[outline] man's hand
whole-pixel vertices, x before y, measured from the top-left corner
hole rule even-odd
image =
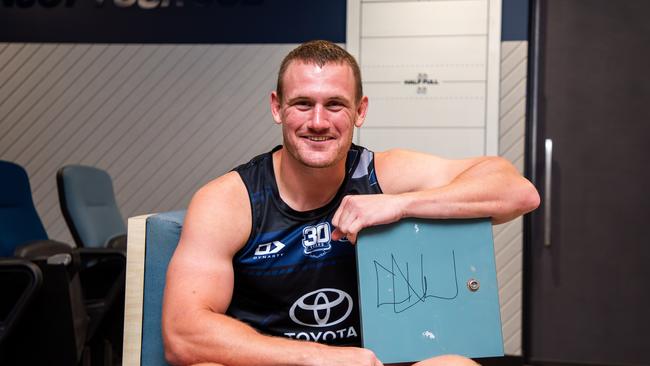
[[[372,351],[363,348],[349,347],[336,347],[328,346],[321,351],[321,355],[315,364],[315,366],[337,366],[341,365],[352,366],[383,366],[383,364],[375,355]]]
[[[372,226],[392,223],[404,218],[404,203],[399,195],[383,194],[375,194],[373,195],[349,195],[344,197],[338,209],[333,216],[332,223],[336,228],[332,234],[332,240],[339,240],[345,236],[351,243],[356,243],[357,234],[364,228]]]

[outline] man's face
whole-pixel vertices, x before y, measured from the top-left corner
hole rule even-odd
[[[283,126],[284,146],[293,158],[306,166],[316,168],[330,167],[345,159],[352,140],[354,126],[360,127],[364,120],[367,107],[367,98],[365,97],[357,104],[355,100],[355,82],[352,70],[347,64],[329,63],[322,67],[293,60],[285,71],[283,82],[283,100],[280,101],[276,92],[271,94],[271,107],[274,120]]]

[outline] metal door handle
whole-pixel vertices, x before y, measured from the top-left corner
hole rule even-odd
[[[545,139],[545,176],[544,199],[544,246],[549,247],[551,244],[551,213],[552,191],[552,161],[553,143],[552,139]]]

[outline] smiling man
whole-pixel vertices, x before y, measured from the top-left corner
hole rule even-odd
[[[382,364],[371,351],[361,348],[356,270],[353,245],[360,230],[366,227],[394,222],[406,217],[435,218],[460,218],[491,217],[494,223],[506,222],[537,207],[540,200],[535,189],[511,164],[498,157],[479,157],[460,160],[449,160],[421,153],[399,150],[375,153],[352,143],[353,129],[363,125],[369,100],[363,95],[359,68],[353,57],[337,45],[324,41],[312,41],[299,46],[285,57],[279,72],[277,90],[271,94],[271,111],[275,122],[282,126],[283,144],[207,184],[196,193],[188,209],[180,242],[169,266],[163,308],[163,329],[166,357],[173,364],[213,363],[227,365],[315,365],[376,366]],[[474,364],[471,360],[457,356],[441,356],[417,363],[418,366]]]

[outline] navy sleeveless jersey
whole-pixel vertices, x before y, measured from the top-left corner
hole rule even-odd
[[[311,211],[298,212],[289,207],[279,196],[272,164],[272,153],[282,147],[276,147],[273,151],[256,157],[249,162],[233,169],[239,173],[248,191],[252,210],[252,223],[251,234],[247,243],[235,256],[233,260],[235,279],[233,297],[227,313],[266,334],[313,341],[335,345],[360,345],[360,328],[356,266],[354,246],[345,240],[337,241],[331,240],[332,225],[331,220],[343,197],[348,195],[381,193],[374,170],[374,153],[364,148],[352,144],[347,156],[345,179],[333,200],[325,206]]]

